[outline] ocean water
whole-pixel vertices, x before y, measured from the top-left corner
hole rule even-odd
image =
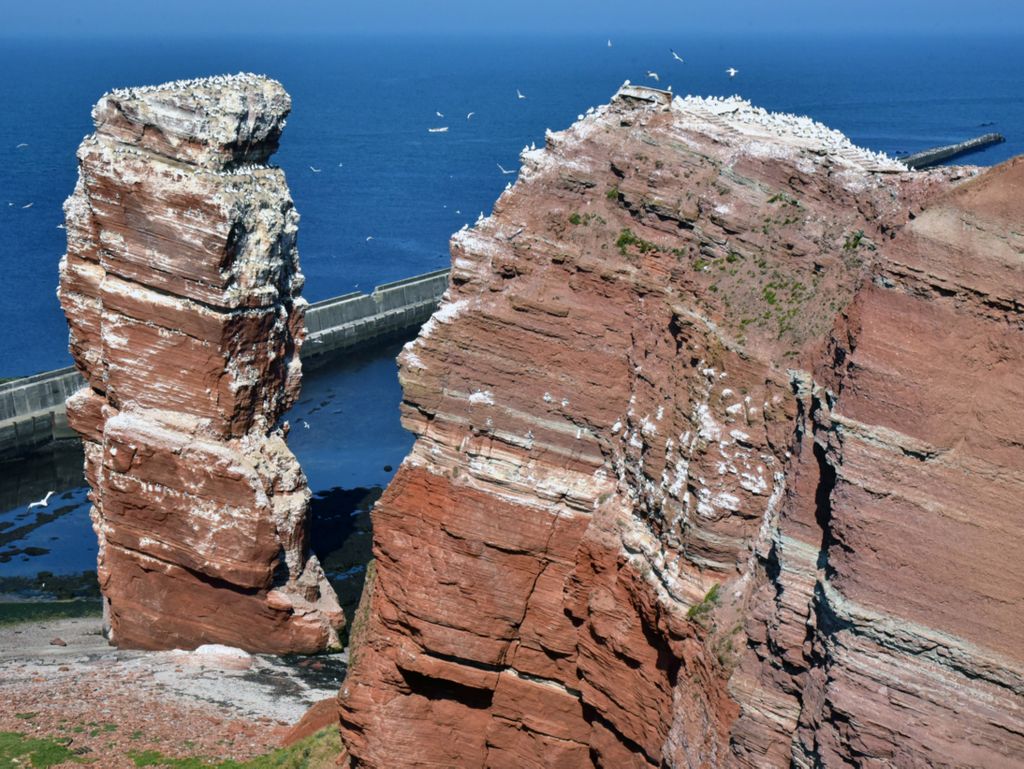
[[[76,182],[75,148],[91,127],[90,108],[109,88],[245,70],[279,78],[293,97],[293,111],[275,161],[284,169],[301,217],[299,247],[310,301],[445,266],[449,234],[486,211],[509,180],[496,166],[513,169],[523,144],[542,143],[545,128],[563,129],[588,107],[606,102],[622,81],[654,83],[645,73],[652,69],[678,93],[742,95],[767,108],[807,114],[847,133],[856,143],[892,153],[910,152],[996,130],[1009,140],[971,158],[971,162],[994,163],[1024,151],[1024,45],[1012,38],[827,39],[691,38],[660,32],[649,39],[603,39],[340,39],[24,41],[0,41],[0,305],[0,377],[24,375],[69,364],[64,323],[55,298],[57,262],[64,248],[61,205]],[[687,61],[681,65],[668,54],[671,46]],[[723,71],[731,65],[740,71],[731,81]],[[448,125],[448,133],[428,134],[428,130]]]
[[[523,145],[543,142],[545,129],[561,130],[589,107],[606,102],[623,81],[655,84],[650,69],[678,94],[741,95],[766,108],[810,115],[872,149],[903,154],[997,130],[1008,140],[964,161],[992,165],[1024,151],[1024,46],[1012,38],[716,38],[660,30],[652,37],[627,39],[538,37],[531,39],[345,39],[0,41],[0,241],[0,377],[23,375],[68,364],[66,328],[55,297],[58,261],[64,247],[61,204],[75,186],[75,148],[91,127],[89,108],[112,87],[247,70],[277,77],[292,95],[294,108],[275,161],[284,169],[301,218],[299,244],[308,298],[312,301],[446,266],[450,234],[487,211],[509,179],[497,166],[513,169]],[[290,441],[328,518],[363,509],[412,444],[398,423],[399,389],[395,378],[394,347],[340,362],[307,378]],[[92,567],[95,554],[77,456],[63,455],[0,468],[0,578],[32,575],[41,570],[68,573]],[[44,516],[27,510],[27,503],[52,487],[59,493]],[[668,48],[679,51],[686,63],[673,61]],[[449,126],[449,132],[430,134],[428,127]],[[740,70],[735,80],[723,73],[728,66]]]

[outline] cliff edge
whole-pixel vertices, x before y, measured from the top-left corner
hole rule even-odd
[[[79,180],[65,206],[68,252],[61,262],[59,296],[69,324],[71,353],[89,385],[67,400],[68,422],[83,436],[94,528],[100,541],[98,572],[113,642],[122,647],[159,649],[223,643],[258,652],[311,652],[338,647],[344,614],[306,539],[310,491],[276,421],[299,395],[304,307],[296,241],[298,219],[282,171],[265,164],[277,147],[291,100],[278,82],[248,74],[115,91],[104,96],[92,111],[96,130],[78,148]]]
[[[805,118],[769,113],[738,99],[684,99],[627,84],[611,101],[523,156],[519,180],[498,199],[493,214],[452,238],[452,284],[439,310],[400,357],[404,422],[418,441],[373,512],[374,561],[353,639],[351,669],[340,696],[342,736],[357,767],[553,767],[1024,766],[1024,508],[1024,444],[1020,419],[1024,397],[1024,241],[1022,235],[1024,164],[912,172]]]

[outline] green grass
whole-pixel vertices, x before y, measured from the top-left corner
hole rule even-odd
[[[70,749],[64,741],[46,738],[33,738],[17,732],[0,732],[0,767],[24,767],[29,766],[39,769],[55,766],[68,761],[80,763],[81,759]]]
[[[102,617],[102,604],[100,600],[94,599],[80,599],[79,600],[49,601],[0,602],[0,625],[8,625],[57,619],[92,617]]]
[[[699,620],[709,613],[719,603],[720,584],[715,584],[709,590],[701,602],[690,607],[687,613],[687,618],[693,620]]]
[[[606,220],[598,214],[593,213],[589,213],[582,215],[578,212],[574,212],[569,216],[568,221],[574,225],[589,225],[593,222],[597,222],[600,224],[606,224]]]
[[[621,230],[621,231],[615,243],[615,245],[624,256],[630,246],[636,246],[641,253],[655,252],[659,250],[658,246],[635,235],[629,228]]]
[[[791,196],[783,192],[778,192],[767,200],[770,205],[778,202],[782,202],[799,208],[800,204],[799,201]]]
[[[864,236],[863,230],[858,230],[848,236],[844,244],[843,249],[847,251],[852,251],[857,249],[861,242]]]
[[[337,727],[329,726],[292,746],[276,750],[268,754],[254,758],[248,761],[228,761],[218,762],[197,757],[179,758],[168,757],[155,750],[151,750],[130,754],[132,759],[137,767],[160,767],[164,769],[325,769],[332,768],[341,750]]]

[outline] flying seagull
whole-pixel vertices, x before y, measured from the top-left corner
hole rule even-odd
[[[467,120],[470,120],[475,113],[475,112],[472,111],[468,113],[466,117]]]
[[[322,169],[314,167],[310,165],[309,167],[312,172],[315,173],[320,173]]]
[[[30,202],[22,206],[22,209],[27,209],[32,207],[33,206],[33,202]]]
[[[729,68],[724,71],[728,74],[728,76],[731,78],[735,77],[738,73],[738,70],[732,67]]]
[[[612,42],[609,38],[607,42],[607,47],[612,47]]]
[[[670,49],[670,52],[673,58],[681,63],[685,63],[682,57],[680,57],[674,49]]]
[[[435,111],[436,116],[444,118],[444,114],[439,111]]]
[[[43,499],[33,502],[28,505],[28,509],[32,509],[36,507],[47,507],[50,499],[55,492],[51,490],[47,492],[47,493]]]
[[[367,243],[368,242],[374,239],[373,236],[369,236],[367,237],[366,238]]]
[[[659,77],[657,73],[653,71],[648,71],[646,76],[653,79],[657,82],[659,82]]]
[[[515,174],[517,170],[507,170],[499,163],[498,162],[498,167],[500,170],[502,174],[507,175]]]
[[[522,94],[520,90],[517,87],[516,92],[518,99],[523,99],[528,98],[523,94]]]

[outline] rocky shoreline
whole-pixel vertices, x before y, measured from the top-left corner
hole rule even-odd
[[[54,740],[78,757],[110,769],[135,768],[137,756],[150,752],[171,758],[205,757],[209,761],[245,761],[277,750],[309,709],[318,702],[334,698],[346,669],[346,655],[280,658],[269,655],[251,655],[234,650],[142,652],[113,649],[103,636],[100,616],[49,620],[0,626],[0,731]]]

